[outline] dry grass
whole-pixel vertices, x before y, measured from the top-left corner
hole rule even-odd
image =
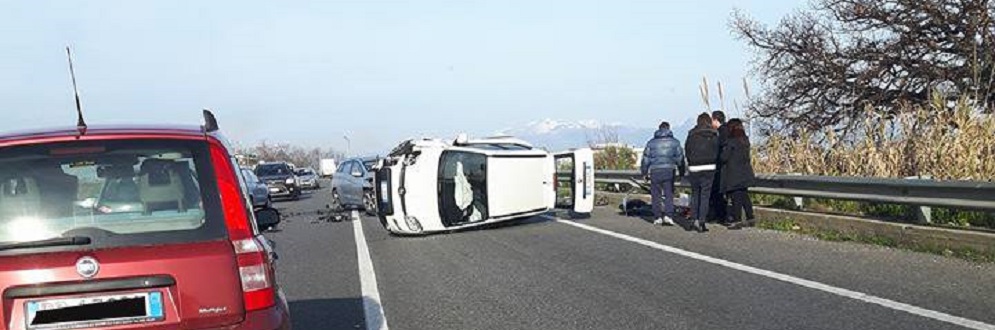
[[[848,137],[840,137],[830,130],[802,132],[794,137],[779,135],[769,136],[756,144],[754,165],[757,173],[796,173],[813,175],[900,178],[917,176],[930,177],[937,180],[993,181],[995,177],[995,116],[981,113],[962,102],[952,110],[942,111],[942,102],[938,100],[926,107],[916,107],[893,118],[886,118],[868,109],[860,128]],[[840,201],[826,201],[814,204],[824,206],[831,212],[910,220],[915,219],[909,208],[902,206]],[[936,209],[933,223],[961,227],[985,227],[995,229],[995,214],[945,209]]]
[[[893,118],[886,118],[869,110],[860,128],[848,137],[839,137],[830,129],[811,132],[802,132],[794,137],[773,134],[756,145],[755,169],[760,173],[795,173],[837,176],[890,177],[928,176],[938,180],[958,180],[991,181],[995,178],[995,116],[980,113],[962,102],[951,111],[941,111],[940,100],[926,107],[916,107]]]

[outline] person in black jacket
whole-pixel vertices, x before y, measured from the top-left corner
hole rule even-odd
[[[728,205],[728,201],[727,196],[722,188],[722,168],[720,167],[716,169],[710,200],[710,204],[708,220],[717,222],[723,225],[730,225],[730,220],[727,213]],[[712,112],[712,127],[718,131],[719,151],[727,143],[729,136],[729,128],[726,122],[726,117],[723,111],[717,110]],[[721,155],[718,152],[715,156],[717,163]]]
[[[735,229],[754,225],[755,221],[752,203],[748,193],[748,188],[754,184],[755,175],[751,163],[751,146],[741,120],[736,119],[729,121],[730,135],[727,143],[723,146],[720,159],[722,178],[722,189],[733,202],[732,215],[734,223],[730,228]],[[746,218],[745,222],[741,222],[742,213],[745,213]]]
[[[711,193],[715,177],[717,156],[720,152],[718,132],[711,127],[711,117],[706,113],[701,113],[697,119],[697,126],[689,132],[686,142],[685,151],[688,164],[689,180],[692,188],[691,201],[691,214],[692,224],[691,229],[701,232],[707,232],[705,222],[708,212]]]

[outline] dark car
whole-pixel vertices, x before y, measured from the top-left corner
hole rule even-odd
[[[90,128],[83,134],[74,129],[44,131],[0,136],[0,290],[3,294],[0,329],[290,329],[289,308],[275,277],[273,246],[258,230],[278,222],[279,216],[275,209],[252,211],[230,149],[213,124],[199,127],[139,128]]]
[[[337,209],[348,209],[352,208],[364,210],[368,215],[376,215],[376,201],[373,194],[373,177],[374,173],[372,169],[379,158],[373,157],[367,157],[365,158],[357,158],[346,160],[339,165],[337,171],[333,176],[332,185],[332,208]]]
[[[245,181],[250,196],[250,201],[254,207],[258,208],[263,207],[271,207],[271,200],[268,186],[257,177],[251,169],[242,168],[241,172]]]
[[[295,200],[299,199],[302,192],[293,169],[287,162],[275,162],[257,165],[254,171],[258,178],[268,186],[271,197],[285,197]]]

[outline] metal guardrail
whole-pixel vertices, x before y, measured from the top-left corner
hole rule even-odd
[[[995,211],[995,182],[949,181],[941,181],[917,179],[900,179],[790,175],[777,175],[763,174],[756,177],[755,184],[749,191],[756,193],[785,196],[834,199],[907,205],[940,207],[989,211]],[[595,172],[595,180],[599,183],[638,184],[646,185],[642,175],[637,171],[616,171],[604,170]],[[688,187],[687,180],[677,183],[678,187]]]

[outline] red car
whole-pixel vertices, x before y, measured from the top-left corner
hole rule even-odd
[[[206,124],[201,127],[138,127],[53,130],[0,136],[0,329],[290,329],[289,308],[275,278],[273,249],[258,229],[279,222],[279,214],[272,208],[254,212],[246,193],[245,182],[224,138],[218,132],[213,115],[205,111]]]

